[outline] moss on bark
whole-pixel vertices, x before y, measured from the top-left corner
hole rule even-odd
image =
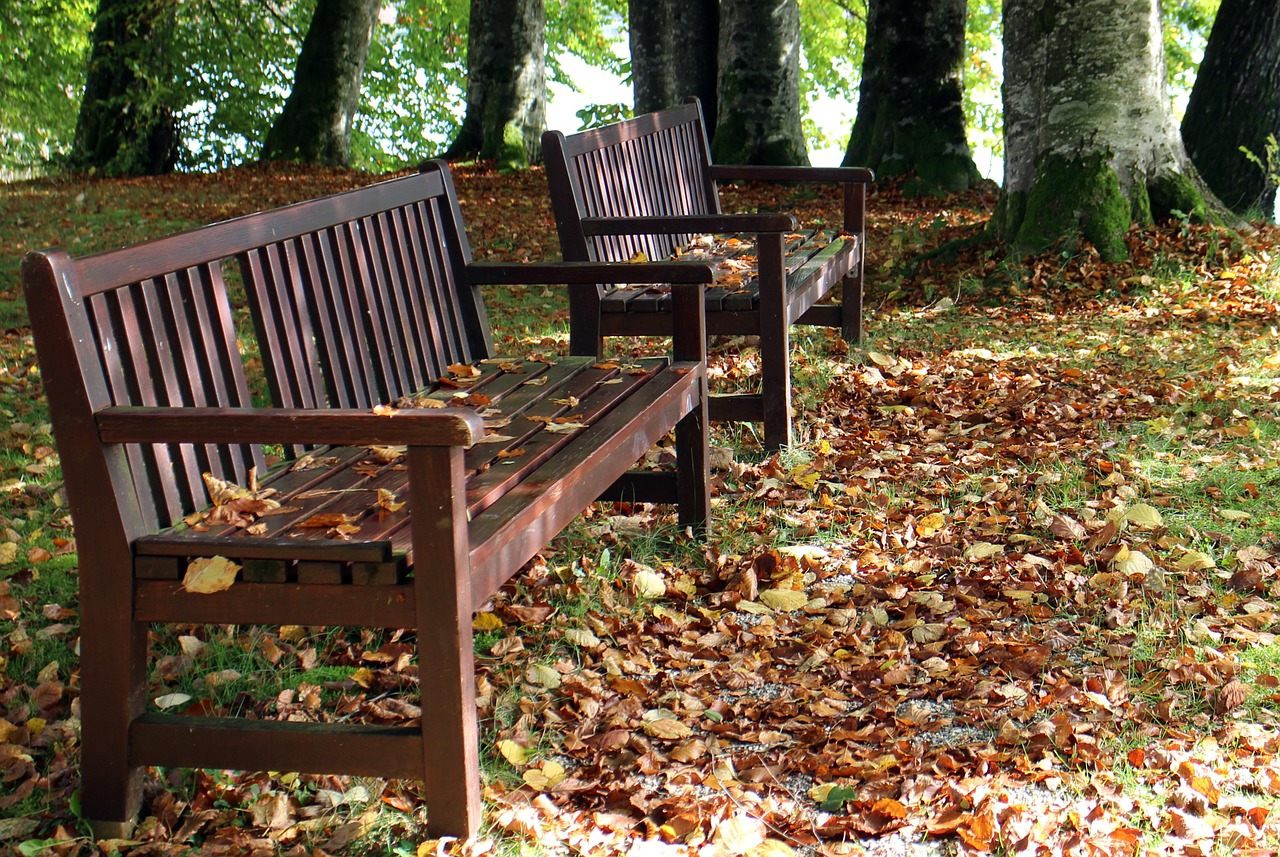
[[[1090,242],[1106,260],[1123,259],[1127,254],[1124,236],[1132,219],[1133,205],[1124,192],[1119,177],[1101,154],[1080,160],[1051,154],[1037,165],[1035,178],[1026,198],[1025,209],[1017,223],[1010,221],[1007,233],[1015,246],[1032,251],[1040,251],[1065,238],[1082,237]]]

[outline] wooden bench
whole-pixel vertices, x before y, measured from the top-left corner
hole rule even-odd
[[[680,523],[703,530],[709,509],[704,320],[700,292],[714,275],[706,265],[486,264],[473,262],[448,168],[435,161],[418,174],[78,260],[59,250],[28,254],[21,273],[77,537],[80,567],[83,811],[103,836],[127,831],[140,806],[141,768],[151,766],[338,773],[425,780],[430,830],[435,835],[471,836],[481,821],[472,613],[587,506],[601,496],[678,502]],[[147,638],[151,623],[174,623],[417,628],[421,721],[398,726],[348,725],[172,715],[148,709]],[[492,340],[480,284],[668,281],[690,283],[676,289],[673,357],[619,366],[581,357],[555,361],[491,358]],[[627,475],[647,451],[674,431],[675,469]],[[220,557],[241,566],[230,588],[199,594],[188,573],[225,566]],[[245,356],[259,350],[270,404],[255,407]],[[270,467],[262,445],[284,445],[287,460]]]
[[[712,165],[699,102],[693,98],[685,105],[569,136],[548,130],[542,140],[552,204],[564,259],[576,261],[625,261],[642,252],[648,260],[666,259],[686,250],[695,236],[704,233],[739,233],[738,240],[750,243],[757,265],[746,281],[706,290],[708,334],[759,335],[761,344],[760,394],[711,397],[711,419],[764,421],[764,447],[775,449],[791,443],[791,401],[789,363],[789,325],[798,323],[839,327],[846,341],[861,341],[866,186],[875,179],[868,169]],[[601,284],[577,284],[570,288],[571,354],[602,354],[604,336],[662,335],[671,304],[659,291],[630,289]],[[736,180],[839,183],[842,187],[844,220],[840,228],[822,235],[796,233],[795,220],[784,214],[722,214],[716,181]],[[818,303],[843,281],[841,304]]]

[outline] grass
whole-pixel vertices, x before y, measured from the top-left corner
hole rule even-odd
[[[939,593],[954,584],[972,603],[964,609],[999,614],[985,634],[1009,639],[1033,625],[1003,593],[994,566],[963,560],[964,539],[1000,540],[1009,565],[1029,554],[1052,557],[1082,582],[1029,603],[1079,630],[1070,658],[1046,671],[1057,694],[1119,669],[1149,720],[1137,723],[1095,712],[1092,726],[1113,783],[1135,807],[1129,819],[1149,840],[1159,840],[1168,781],[1129,762],[1129,752],[1186,733],[1198,739],[1215,734],[1214,688],[1177,672],[1179,665],[1233,670],[1250,692],[1237,718],[1266,724],[1280,720],[1280,643],[1210,637],[1244,609],[1250,598],[1272,599],[1274,590],[1238,591],[1225,584],[1241,547],[1274,544],[1280,516],[1274,497],[1280,485],[1280,341],[1269,318],[1240,317],[1199,266],[1235,265],[1243,251],[1230,240],[1184,229],[1192,257],[1156,256],[1145,270],[1084,289],[1078,275],[1094,263],[1085,255],[1045,260],[1045,280],[1034,286],[1019,260],[1007,263],[1004,289],[971,272],[906,276],[915,255],[944,236],[946,223],[924,214],[879,241],[867,342],[840,354],[830,333],[796,330],[793,357],[800,444],[780,456],[764,455],[753,426],[716,426],[715,444],[731,449],[738,471],[719,473],[726,486],[716,499],[717,530],[709,546],[690,540],[658,510],[609,504],[573,524],[493,607],[505,624],[474,635],[476,659],[493,695],[484,708],[484,777],[493,786],[518,786],[521,772],[501,755],[497,742],[518,734],[535,760],[556,757],[567,738],[544,714],[568,703],[564,695],[527,677],[530,666],[601,669],[595,652],[566,638],[566,630],[590,628],[608,649],[625,644],[604,630],[646,623],[668,599],[638,597],[629,586],[638,564],[693,583],[697,594],[670,607],[708,607],[719,590],[715,557],[747,558],[794,544],[820,544],[858,559],[865,550],[885,562],[866,569],[925,594],[902,570],[923,557]],[[17,290],[0,285],[0,410],[6,418],[0,454],[0,542],[17,546],[14,562],[0,566],[0,579],[21,588],[19,644],[6,630],[3,671],[10,685],[34,687],[43,669],[69,684],[75,667],[74,634],[40,633],[75,617],[48,618],[77,603],[74,553],[64,552],[72,535],[58,492],[59,475]],[[376,651],[388,638],[359,639],[340,632],[299,640],[275,663],[263,649],[278,629],[181,628],[205,645],[185,660],[179,632],[156,633],[156,653],[175,659],[152,679],[149,696],[179,691],[218,707],[235,708],[314,688],[326,706],[358,695],[356,651]],[[139,181],[114,189],[26,185],[0,196],[0,242],[14,259],[34,236],[86,252],[226,215],[253,201],[194,198],[164,220],[150,221],[115,210],[155,210],[157,186]],[[284,777],[261,781],[249,802],[279,792],[317,812],[312,844],[320,848],[339,823],[361,825],[349,854],[414,854],[423,835],[422,812],[399,810],[377,782],[348,781],[346,803],[323,804],[321,779]],[[500,351],[562,350],[567,340],[563,295],[540,288],[486,289]],[[1112,509],[1140,502],[1155,504],[1165,521],[1158,530],[1125,529],[1099,550],[1087,546]],[[1100,419],[1074,427],[1078,447],[1035,445],[1039,420],[1068,419],[1076,406],[1098,407]],[[62,796],[39,789],[6,810],[75,822]],[[1148,553],[1161,573],[1125,578],[1104,557],[1120,543]],[[509,855],[539,853],[539,845],[488,818],[494,850]],[[1086,539],[1055,540],[1045,509],[1089,524]],[[1280,295],[1280,261],[1258,262],[1252,282],[1263,294]],[[879,364],[876,354],[907,362],[911,369],[873,384],[859,373]],[[553,613],[544,622],[520,622],[503,611],[511,605],[547,604]],[[943,513],[950,529],[933,541],[912,528],[929,510]],[[500,257],[530,244],[504,227],[486,247]],[[1217,569],[1178,569],[1186,548],[1212,555]],[[205,792],[209,775],[188,774],[178,795],[188,801]],[[868,622],[859,632],[861,646],[902,631]],[[492,647],[517,635],[526,649],[517,658],[495,658]],[[748,373],[726,361],[720,384],[745,387]],[[1055,772],[1092,774],[1089,766],[1064,753]],[[1028,390],[1021,413],[1001,392],[1020,383]],[[849,483],[843,456],[876,473]],[[839,513],[814,511],[823,492],[840,500]],[[1019,443],[1038,452],[1013,460],[995,454]],[[841,407],[853,417],[822,447]],[[662,344],[617,341],[621,354]],[[227,671],[240,678],[212,687],[207,676]],[[295,652],[306,645],[318,653],[305,667]],[[802,484],[809,469],[820,471],[812,488]],[[885,616],[903,617],[902,606],[889,604]],[[912,471],[902,461],[942,469]],[[833,389],[851,397],[832,405]],[[992,669],[971,681],[995,681]],[[233,792],[229,777],[215,791]]]

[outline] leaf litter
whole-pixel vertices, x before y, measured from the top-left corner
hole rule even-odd
[[[601,547],[625,558],[633,542],[665,526],[665,510],[618,504],[590,515],[591,549],[547,553],[477,616],[479,708],[494,767],[485,780],[489,833],[474,843],[423,841],[416,784],[295,775],[193,773],[183,782],[152,780],[136,839],[112,844],[121,853],[339,853],[382,824],[413,853],[488,853],[506,835],[554,853],[622,853],[649,841],[674,854],[1149,853],[1272,853],[1280,831],[1279,669],[1248,657],[1275,644],[1280,546],[1272,535],[1246,544],[1182,518],[1177,501],[1141,458],[1137,435],[1197,446],[1200,463],[1230,455],[1251,488],[1221,495],[1216,527],[1250,523],[1277,488],[1275,443],[1240,447],[1277,414],[1275,303],[1260,286],[1275,271],[1264,250],[1210,263],[1222,239],[1212,229],[1170,225],[1130,233],[1131,261],[1107,266],[1089,252],[1036,256],[995,301],[976,300],[953,291],[966,277],[991,281],[998,261],[975,250],[909,267],[903,247],[967,235],[992,202],[978,191],[930,208],[884,187],[873,196],[869,296],[875,308],[866,356],[829,338],[819,359],[798,352],[796,374],[825,378],[800,420],[805,461],[753,455],[749,434],[718,442],[739,447],[715,473],[718,535],[697,559],[597,560]],[[77,783],[75,604],[24,609],[39,570],[10,524],[0,600],[7,622],[3,656],[16,664],[44,636],[65,651],[24,684],[9,669],[0,688],[0,809],[22,808],[22,823],[0,826],[0,843],[46,842],[55,854],[93,853],[68,808]],[[269,699],[235,697],[254,716],[415,724],[417,675],[410,632],[314,637],[309,629],[279,628],[226,638],[309,677]],[[464,194],[492,195],[495,182],[530,183],[504,192],[528,221],[498,206],[468,205],[476,247],[504,246],[503,257],[539,259],[550,237],[538,173],[500,178],[481,169],[458,180]],[[212,630],[180,629],[188,643],[156,664],[148,694],[162,707],[208,714],[227,708],[214,691],[238,673],[207,662]],[[1183,258],[1201,276],[1198,288],[1140,294],[1155,256]],[[758,354],[748,340],[716,347],[716,379],[733,385],[758,369]],[[1196,325],[1218,325],[1220,358],[1207,364],[1195,358]],[[6,366],[32,363],[29,343],[4,339]],[[40,493],[10,486],[6,520]],[[1270,339],[1267,358],[1250,370],[1242,346]],[[1130,334],[1111,341],[1095,332],[1118,315]],[[1205,368],[1173,374],[1152,352]],[[501,332],[504,353],[525,351],[518,333]],[[725,188],[750,208],[765,191]],[[229,497],[256,517],[262,497]],[[186,693],[174,689],[185,674],[202,676]],[[988,333],[980,342],[964,333],[969,321]],[[1257,244],[1275,248],[1274,229]]]

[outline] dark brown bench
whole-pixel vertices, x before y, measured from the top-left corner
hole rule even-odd
[[[667,259],[686,249],[695,234],[735,232],[757,258],[756,271],[743,282],[709,288],[705,297],[708,334],[761,336],[761,393],[711,397],[711,419],[763,421],[765,448],[777,448],[791,443],[791,401],[789,363],[789,326],[796,323],[839,327],[847,342],[861,341],[866,186],[875,178],[868,169],[712,165],[699,102],[693,98],[685,105],[569,136],[550,130],[542,138],[552,204],[564,258],[573,261],[626,261],[641,253],[649,260]],[[663,335],[672,303],[662,289],[621,288],[603,283],[570,286],[571,354],[599,355],[606,336]],[[736,180],[839,183],[843,192],[844,220],[841,229],[821,235],[796,232],[795,220],[784,214],[722,214],[716,181]],[[818,303],[843,280],[841,303]]]
[[[713,277],[708,265],[488,264],[473,262],[448,168],[437,162],[410,176],[78,260],[59,250],[28,254],[21,274],[77,536],[80,566],[83,811],[102,834],[122,833],[140,809],[141,768],[153,766],[338,773],[424,780],[432,834],[469,836],[479,828],[481,808],[471,622],[473,612],[586,507],[603,495],[678,503],[681,524],[704,529],[709,507],[702,289]],[[417,628],[421,722],[397,726],[347,725],[171,715],[147,708],[148,627],[168,623]],[[695,284],[676,288],[673,357],[620,365],[579,357],[555,361],[490,358],[492,340],[480,284],[671,281]],[[188,571],[217,556],[241,566],[229,589],[201,594],[183,587]],[[629,474],[639,459],[674,430],[675,469]],[[260,350],[270,405],[254,407],[243,344]],[[205,474],[240,487],[239,497],[209,497]],[[264,444],[283,445],[288,460],[268,468]]]

